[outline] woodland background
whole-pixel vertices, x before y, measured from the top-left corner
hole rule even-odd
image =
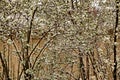
[[[120,0],[0,0],[0,80],[120,80],[120,23],[119,21],[120,15],[119,11],[120,7]]]

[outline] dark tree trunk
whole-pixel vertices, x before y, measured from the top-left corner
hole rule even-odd
[[[115,43],[117,42],[117,34],[116,36],[118,26],[119,18],[119,14],[118,16],[119,12],[119,8],[118,3],[119,5],[120,0],[116,0],[116,19],[114,31],[114,49],[113,47],[114,55],[114,67],[113,76],[114,80],[117,80],[117,62],[116,58],[117,54],[117,47]]]
[[[25,72],[29,69],[30,69],[30,63],[29,50],[29,46],[25,46],[27,47],[23,50],[25,50],[24,53],[23,57],[24,57],[25,64],[23,65],[24,75],[25,80],[31,80],[32,79],[32,75],[28,73]],[[31,33],[33,24],[34,17],[37,10],[37,7],[36,7],[33,12],[32,15],[30,22],[30,25],[28,26],[30,26],[27,32],[27,40],[26,45],[29,45],[31,37]]]
[[[83,60],[83,56],[81,52],[80,51],[79,49],[79,59],[80,65],[79,63],[80,68],[79,66],[81,75],[82,80],[88,80],[86,79],[85,68]]]
[[[71,9],[75,9],[74,5],[74,1],[72,0],[71,1]]]
[[[90,69],[89,64],[89,58],[87,54],[86,59],[86,74],[87,80],[89,80],[89,71],[90,73],[89,67]]]

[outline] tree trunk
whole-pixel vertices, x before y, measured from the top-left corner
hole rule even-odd
[[[84,66],[83,57],[82,53],[81,53],[79,49],[79,61],[80,65],[79,63],[80,68],[79,66],[81,75],[82,80],[87,80],[86,77]]]
[[[5,80],[11,80],[9,76],[9,70],[8,72],[7,62],[6,64],[2,56],[2,53],[0,51],[0,58],[2,65],[5,78]]]
[[[114,49],[113,47],[114,55],[114,65],[113,76],[114,80],[117,80],[117,62],[116,58],[117,54],[117,45],[116,47],[117,39],[117,34],[116,36],[117,32],[118,25],[119,19],[119,14],[118,16],[119,12],[119,6],[118,6],[120,0],[119,1],[117,0],[116,1],[116,19],[114,31]]]
[[[27,37],[26,48],[24,49],[25,51],[24,52],[24,56],[23,54],[25,63],[23,66],[24,72],[24,76],[25,80],[31,80],[32,76],[31,74],[26,72],[29,68],[30,70],[30,63],[29,50],[29,46],[28,46],[30,42],[31,37],[31,33],[33,24],[34,17],[37,10],[37,6],[33,11],[32,16],[30,21],[30,25],[28,26],[30,26],[27,32]]]

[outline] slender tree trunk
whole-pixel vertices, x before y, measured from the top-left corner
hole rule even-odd
[[[20,70],[20,65],[21,67],[20,62],[19,60],[18,62],[18,67],[17,76],[17,80],[20,80],[20,75],[19,77]]]
[[[8,69],[7,64],[4,60],[2,56],[2,53],[0,51],[0,58],[2,65],[5,78],[5,80],[11,80],[9,76],[9,73]]]
[[[93,69],[93,73],[96,78],[96,80],[99,80],[98,77],[96,70],[96,67],[94,65],[96,64],[94,56],[94,52],[91,52],[90,50],[89,58],[91,62],[91,65]]]
[[[87,80],[89,80],[89,71],[90,73],[89,68],[90,68],[89,65],[89,58],[87,54],[86,59],[86,72],[87,76],[86,74]]]
[[[32,76],[32,75],[26,72],[29,68],[30,70],[30,63],[29,50],[29,46],[28,46],[30,42],[31,37],[31,33],[33,24],[34,17],[37,10],[37,6],[33,11],[32,16],[30,21],[30,25],[28,26],[30,26],[27,32],[27,37],[26,48],[24,49],[25,51],[24,56],[25,64],[23,66],[24,72],[24,76],[25,80],[31,80]]]
[[[116,61],[117,53],[117,45],[116,47],[117,39],[117,34],[116,36],[117,32],[118,25],[119,19],[119,14],[118,16],[119,12],[119,8],[118,3],[119,5],[120,0],[116,0],[116,19],[114,31],[114,49],[113,47],[114,55],[114,67],[113,76],[114,80],[117,80],[117,59]]]
[[[86,77],[84,66],[83,57],[82,53],[81,53],[79,49],[79,59],[80,65],[79,63],[80,68],[79,66],[81,75],[82,80],[87,80]]]
[[[71,9],[75,9],[74,4],[74,0],[71,0]]]
[[[8,45],[8,61],[7,59],[8,70],[9,72],[10,66],[9,68],[10,60],[9,62],[10,56],[10,45]],[[8,74],[9,76],[9,73]]]

